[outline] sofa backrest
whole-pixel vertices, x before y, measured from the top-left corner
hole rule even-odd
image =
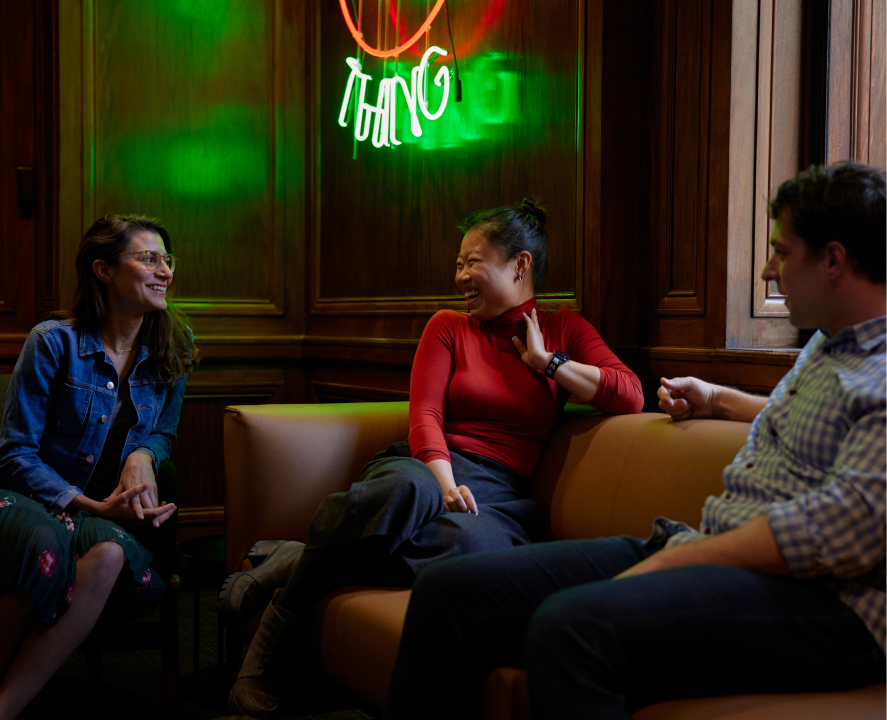
[[[379,402],[375,403],[308,404],[288,404],[230,407],[226,409],[224,429],[226,479],[226,567],[229,572],[238,568],[252,544],[261,539],[284,539],[307,540],[309,524],[319,503],[330,493],[346,490],[359,479],[362,467],[378,452],[396,441],[406,439],[409,431],[407,402]]]
[[[532,494],[539,504],[543,517],[549,517],[551,538],[564,539],[626,534],[641,537],[649,536],[655,516],[665,516],[698,527],[705,497],[722,493],[721,475],[723,468],[731,462],[746,440],[750,424],[717,420],[695,420],[672,422],[667,415],[655,413],[621,416],[600,415],[589,408],[568,407],[562,420],[555,429],[541,459],[533,485]]]
[[[664,414],[607,416],[583,406],[568,406],[543,453],[531,491],[540,506],[544,536],[561,539],[626,534],[648,536],[653,519],[660,514],[698,526],[702,504],[707,495],[721,493],[721,472],[745,441],[749,424],[707,420],[674,423]],[[347,490],[376,452],[408,436],[408,402],[369,403],[244,406],[227,408],[225,420],[226,509],[226,565],[228,572],[238,569],[252,544],[261,539],[307,539],[309,524],[319,503],[330,493]]]

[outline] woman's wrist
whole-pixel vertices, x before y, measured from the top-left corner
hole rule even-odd
[[[82,494],[78,494],[69,504],[68,507],[74,511],[86,511],[95,513],[98,509],[98,503]]]
[[[541,357],[534,366],[536,370],[537,369],[544,372],[554,357],[554,353],[546,351],[538,357]]]

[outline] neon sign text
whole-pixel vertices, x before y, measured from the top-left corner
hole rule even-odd
[[[376,105],[366,102],[366,84],[373,78],[362,71],[359,61],[355,58],[346,58],[346,62],[351,69],[339,117],[340,126],[347,127],[348,108],[355,85],[359,84],[356,107],[354,135],[358,141],[365,141],[369,136],[372,122],[372,142],[375,147],[394,146],[402,144],[395,136],[396,118],[396,90],[399,86],[403,92],[411,118],[410,130],[415,137],[420,137],[422,133],[418,115],[418,109],[429,120],[438,119],[446,109],[450,87],[450,76],[447,67],[440,67],[434,79],[435,86],[443,87],[443,95],[437,111],[433,113],[429,111],[426,93],[428,71],[434,55],[447,56],[447,51],[432,45],[424,54],[420,64],[411,70],[411,85],[408,89],[405,79],[401,77],[386,78],[380,81]]]

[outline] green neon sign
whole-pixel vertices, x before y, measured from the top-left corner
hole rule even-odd
[[[397,87],[401,88],[410,116],[410,129],[414,137],[421,137],[422,129],[419,120],[419,111],[429,120],[437,120],[444,112],[448,102],[450,86],[450,73],[446,67],[441,67],[434,78],[434,84],[444,90],[437,112],[429,112],[427,90],[428,71],[435,55],[446,56],[448,52],[437,46],[431,46],[426,51],[419,65],[412,69],[409,89],[404,78],[397,76],[380,80],[376,105],[372,105],[366,101],[366,85],[373,77],[363,72],[358,59],[349,57],[345,59],[351,70],[347,83],[339,117],[339,125],[346,128],[348,124],[348,110],[356,85],[358,86],[355,118],[354,135],[357,141],[364,141],[372,134],[372,142],[375,147],[390,147],[402,144],[395,136],[397,100]]]

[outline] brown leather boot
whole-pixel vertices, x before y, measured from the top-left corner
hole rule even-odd
[[[246,622],[268,605],[276,589],[285,586],[302,555],[305,545],[296,541],[270,541],[276,543],[276,547],[252,570],[245,572],[236,572],[227,578],[220,591],[218,604],[219,620],[223,625],[236,627]],[[252,552],[269,540],[254,545]]]
[[[285,671],[286,659],[294,650],[298,621],[294,615],[285,609],[272,604],[267,607],[229,695],[228,706],[229,713],[258,718],[272,718],[276,714],[281,692],[281,678]]]

